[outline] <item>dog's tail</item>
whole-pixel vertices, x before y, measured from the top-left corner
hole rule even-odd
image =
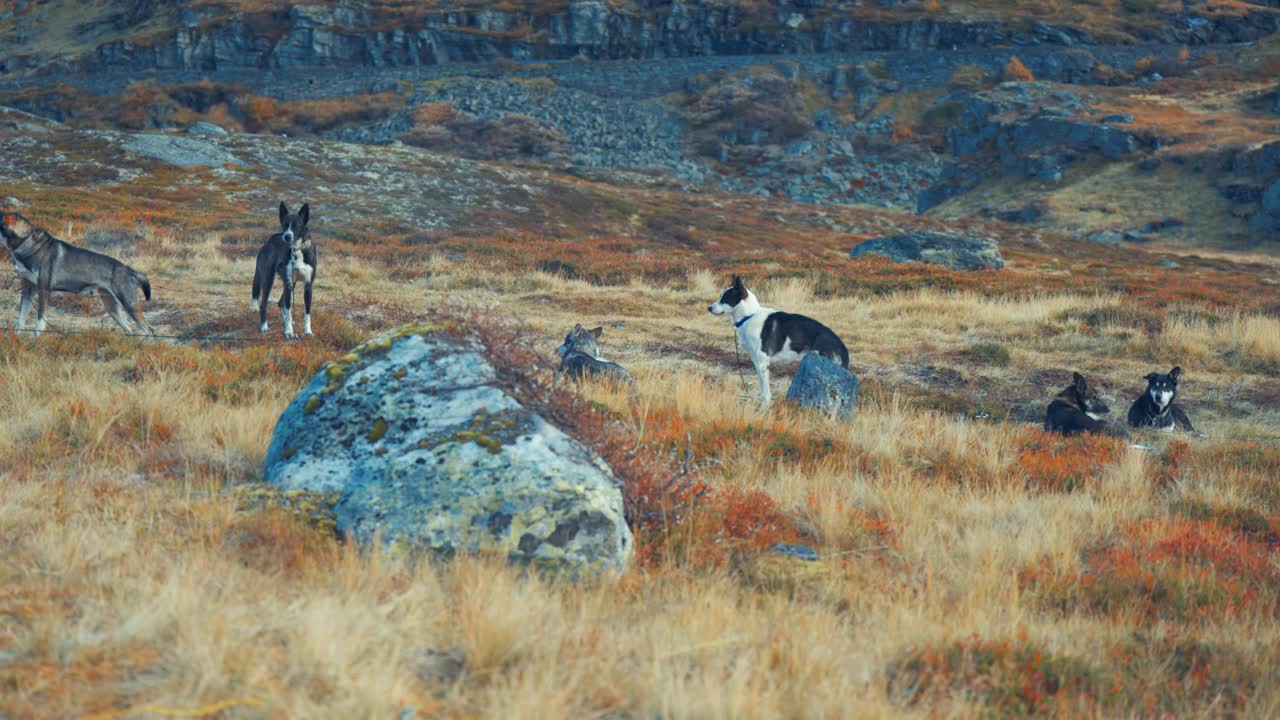
[[[134,270],[133,272],[135,280],[137,281],[143,292],[145,298],[149,303],[152,298],[151,285],[146,275],[138,271]]]

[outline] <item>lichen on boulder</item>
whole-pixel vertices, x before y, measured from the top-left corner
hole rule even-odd
[[[630,560],[635,542],[624,520],[622,498],[611,470],[598,455],[521,404],[499,385],[497,372],[476,343],[431,325],[412,325],[367,342],[323,368],[293,400],[278,421],[265,461],[265,479],[286,491],[336,492],[337,532],[362,544],[377,540],[391,549],[504,554],[511,560],[569,574],[621,572]]]

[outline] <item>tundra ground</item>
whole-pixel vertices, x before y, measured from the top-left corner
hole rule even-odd
[[[840,257],[834,241],[747,262],[749,247],[686,249],[680,273],[605,243],[541,237],[463,238],[432,246],[327,240],[320,227],[315,339],[285,343],[274,306],[268,342],[260,341],[248,302],[255,241],[208,231],[180,234],[149,227],[125,259],[151,276],[158,301],[145,310],[161,334],[219,336],[224,342],[152,341],[121,336],[87,299],[55,295],[50,328],[85,334],[0,337],[0,638],[0,715],[11,717],[150,717],[177,711],[209,717],[554,717],[1203,716],[1275,717],[1280,705],[1272,674],[1280,659],[1280,321],[1274,316],[1273,257],[1180,257],[1184,271],[1059,252],[1057,244],[1012,246],[1010,270],[973,276]],[[245,503],[280,411],[315,370],[362,338],[440,308],[487,323],[512,324],[551,368],[557,343],[575,322],[604,325],[603,351],[638,375],[635,392],[588,385],[583,397],[656,457],[688,464],[712,492],[680,522],[640,528],[638,564],[617,585],[553,583],[485,558],[431,564],[361,553],[303,514]],[[842,423],[781,407],[757,414],[749,365],[734,355],[729,323],[707,313],[736,257],[752,266],[747,280],[765,304],[818,316],[844,337],[865,392],[858,414]],[[1098,380],[1119,417],[1144,386],[1143,374],[1183,366],[1182,398],[1206,438],[1140,433],[1150,452],[1105,440],[1046,438],[1037,427],[1045,405],[1077,369]],[[811,564],[767,552],[773,541],[808,543],[822,556]],[[16,316],[17,279],[0,281],[0,318]],[[51,228],[77,243],[93,225]],[[1230,288],[1257,287],[1237,303]]]

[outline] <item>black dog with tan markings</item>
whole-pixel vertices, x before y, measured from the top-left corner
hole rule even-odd
[[[147,300],[151,300],[151,286],[146,275],[109,256],[71,245],[34,226],[24,217],[15,213],[5,213],[0,218],[0,230],[21,280],[21,298],[16,327],[19,331],[24,328],[33,296],[37,299],[37,318],[35,334],[39,335],[46,327],[45,313],[50,293],[54,291],[98,296],[108,315],[127,333],[134,334],[131,321],[151,335],[156,334],[137,307],[137,298],[140,290]]]
[[[1131,426],[1137,428],[1152,428],[1171,432],[1175,429],[1194,433],[1194,428],[1187,414],[1177,402],[1178,383],[1182,372],[1180,367],[1173,367],[1168,374],[1152,373],[1144,376],[1148,383],[1147,389],[1131,406],[1128,416],[1128,421]]]

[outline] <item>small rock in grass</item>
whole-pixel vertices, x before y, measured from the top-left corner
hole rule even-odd
[[[843,419],[851,414],[857,402],[860,384],[856,376],[836,363],[816,353],[810,352],[802,358],[786,397],[800,407],[817,409]]]

